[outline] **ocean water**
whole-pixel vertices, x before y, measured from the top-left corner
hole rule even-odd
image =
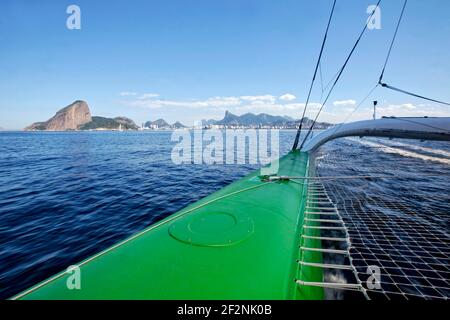
[[[85,258],[110,246],[251,172],[258,165],[174,165],[171,160],[172,143],[170,132],[88,132],[48,133],[0,132],[0,298],[7,298]],[[374,180],[363,188],[356,189],[346,182],[350,191],[346,196],[351,198],[354,190],[366,192],[354,194],[356,200],[367,194],[371,200],[376,194],[380,201],[380,212],[389,207],[392,215],[401,215],[408,210],[413,212],[426,207],[426,213],[416,216],[417,221],[425,220],[445,236],[449,231],[450,157],[450,144],[439,142],[393,141],[378,139],[342,139],[324,146],[318,155],[317,168],[319,175],[390,173],[396,175],[425,173],[438,175],[424,178],[416,177],[409,187],[404,180],[387,179],[381,183]],[[280,134],[280,152],[285,154],[291,146],[295,132],[283,130]],[[408,206],[388,207],[386,203],[394,201],[399,189]],[[378,205],[376,201],[370,201],[371,210]],[[343,190],[338,188],[336,196]]]

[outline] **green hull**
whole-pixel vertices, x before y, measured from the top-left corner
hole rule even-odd
[[[323,276],[320,268],[299,267],[297,260],[302,258],[299,251],[306,198],[306,187],[302,183],[288,182],[262,182],[258,171],[238,181],[172,215],[126,240],[80,263],[81,289],[68,290],[67,283],[71,274],[63,272],[14,297],[24,299],[323,299],[323,288],[298,286],[294,280],[321,281]],[[278,175],[305,176],[308,171],[309,160],[307,153],[293,152],[280,159]],[[302,257],[306,261],[321,262],[320,253],[311,253],[311,257]],[[308,247],[321,247],[317,240],[309,240]]]

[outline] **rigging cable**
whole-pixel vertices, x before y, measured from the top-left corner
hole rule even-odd
[[[403,5],[401,13],[398,21],[397,24],[392,41],[391,41],[387,56],[379,79],[379,83],[381,84],[382,80],[383,79],[387,64],[388,64],[391,53],[397,36],[398,32],[404,13],[407,3],[408,0],[405,0]]]
[[[383,79],[387,64],[388,64],[394,44],[397,37],[398,32],[405,10],[408,0],[405,0],[403,6],[399,19],[397,23],[396,29],[390,45],[386,59],[379,79],[379,85],[380,85],[385,88],[395,91],[422,99],[430,101],[441,104],[450,106],[450,103],[430,98],[410,92],[394,87],[385,83],[383,83]]]
[[[389,85],[385,83],[380,82],[380,85],[385,88],[395,91],[399,92],[412,96],[425,100],[427,100],[433,102],[434,102],[445,105],[450,106],[450,103],[430,98],[413,93],[397,88]]]
[[[326,98],[322,104],[313,122],[306,135],[303,139],[301,146],[300,144],[300,149],[302,148],[307,139],[311,133],[323,108],[327,102],[331,95],[336,85],[343,73],[347,65],[355,50],[367,29],[369,23],[374,15],[376,11],[379,7],[381,0],[379,0],[376,6],[371,15],[368,19],[363,29],[355,43],[352,49],[347,57],[345,62],[342,67],[341,67],[337,77],[332,86]],[[299,135],[299,132],[297,132],[297,135]]]
[[[303,112],[303,114],[299,125],[292,150],[298,149],[297,148],[298,144],[303,122],[303,118],[305,117],[306,110],[308,106],[311,94],[313,87],[317,74],[319,68],[325,45],[328,34],[329,28],[331,23],[335,8],[337,0],[334,0],[331,12],[329,18],[325,34],[323,40],[321,48],[317,62],[314,73],[309,90],[309,91]]]
[[[334,133],[338,132],[345,123],[347,123],[352,116],[367,100],[371,95],[372,97],[373,92],[378,88],[379,84],[376,84],[368,93],[358,104],[350,113],[345,119],[342,123],[338,124],[335,128]]]

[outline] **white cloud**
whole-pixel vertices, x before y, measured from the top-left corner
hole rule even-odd
[[[264,101],[260,100],[257,100],[253,101],[249,104],[254,105],[264,105],[268,104]]]
[[[201,103],[206,107],[218,107],[235,106],[240,105],[242,102],[240,98],[238,97],[213,97],[215,98],[210,98],[205,101]]]
[[[153,93],[144,93],[146,94],[142,94],[139,98],[141,100],[150,99],[155,98],[160,96],[159,94]]]
[[[146,94],[135,98],[122,101],[124,105],[155,110],[163,108],[169,108],[165,112],[176,112],[182,114],[182,109],[190,109],[189,114],[199,113],[204,114],[205,112],[212,113],[217,113],[219,118],[221,114],[227,110],[234,113],[241,114],[248,112],[257,113],[264,113],[286,115],[296,118],[300,117],[305,104],[292,102],[284,103],[277,103],[277,97],[273,95],[256,95],[234,96],[222,96],[212,97],[202,100],[195,99],[191,100],[169,100],[161,99],[155,94]],[[311,102],[308,107],[308,115],[313,117],[322,104]],[[292,100],[294,96],[287,97]]]
[[[231,111],[239,113],[247,112],[258,113],[267,113],[275,115],[288,115],[295,118],[299,118],[305,106],[305,103],[269,104],[271,103],[251,103],[249,104],[243,104],[236,107]],[[316,114],[321,105],[320,103],[309,103],[307,113],[310,116]]]
[[[352,106],[356,105],[356,101],[354,100],[348,99],[350,100],[346,100],[334,101],[333,104],[335,106]]]
[[[285,94],[279,97],[280,100],[287,101],[291,101],[296,99],[296,96],[292,94],[288,93],[286,94]]]
[[[125,91],[127,92],[120,92],[120,96],[135,96],[138,94],[135,92],[129,92]]]
[[[444,107],[438,106],[421,105],[417,105],[410,103],[405,103],[403,104],[391,104],[377,107],[377,113],[381,116],[397,116],[408,117],[408,116],[412,117],[435,116],[449,116],[450,114]]]
[[[377,110],[389,112],[404,111],[414,110],[418,108],[414,105],[410,103],[404,103],[406,104],[401,104],[397,105],[393,104],[385,106],[378,107]]]
[[[131,92],[122,92],[121,95],[125,98],[120,102],[126,106],[136,107],[155,110],[152,113],[164,118],[170,115],[177,120],[192,118],[202,119],[207,115],[219,119],[223,118],[223,113],[227,110],[238,115],[249,112],[254,113],[266,113],[274,115],[286,115],[296,118],[300,117],[305,106],[305,103],[295,101],[296,97],[288,93],[279,97],[270,94],[260,95],[218,96],[201,99],[167,100],[161,98],[157,93],[148,93],[142,94]],[[332,105],[340,107],[338,111],[328,106],[320,113],[319,121],[338,123],[346,120],[351,113],[351,116],[348,121],[371,119],[373,110],[370,103],[363,104],[358,110],[354,111],[357,102],[351,99],[334,101]],[[399,104],[382,103],[377,108],[377,116],[450,116],[448,109],[439,106],[407,103]],[[315,117],[322,104],[315,102],[310,102],[306,114],[309,118]]]
[[[379,104],[377,108],[377,118],[384,116],[411,117],[435,116],[440,117],[446,117],[450,116],[450,113],[446,107],[435,105],[419,104],[407,103],[401,104]],[[344,121],[350,122],[355,121],[371,119],[373,112],[373,107],[370,103],[366,103],[354,113],[352,115],[349,119],[347,119],[348,115],[352,112],[354,108],[348,108],[348,110],[342,109],[341,108],[339,113],[335,112],[331,112],[323,115],[323,119],[326,121],[337,123]]]
[[[241,100],[237,97],[214,97],[203,100],[179,101],[172,100],[152,99],[153,98],[141,99],[136,99],[138,100],[123,102],[127,105],[131,106],[147,108],[151,109],[155,109],[163,107],[172,107],[189,108],[196,109],[200,108],[219,107],[229,107],[236,106],[241,104]]]
[[[272,95],[261,95],[259,96],[243,96],[239,97],[243,100],[248,101],[262,101],[267,102],[274,103],[276,99],[276,97]]]
[[[226,110],[238,115],[250,112],[255,114],[264,113],[275,115],[289,116],[296,119],[300,118],[306,103],[297,100],[295,96],[289,93],[282,95],[273,95],[269,94],[255,95],[215,96],[199,99],[164,99],[156,93],[125,92],[119,93],[122,98],[118,102],[127,107],[135,107],[129,112],[136,112],[136,118],[142,117],[136,122],[145,122],[149,119],[163,118],[170,122],[180,121],[184,124],[189,125],[201,119],[222,119]],[[373,107],[369,100],[354,111],[357,103],[354,99],[343,100],[335,101],[326,106],[322,111],[317,121],[321,122],[340,123],[344,121],[348,122],[372,119]],[[395,104],[384,101],[377,106],[377,117],[388,116],[414,116],[418,117],[427,116],[450,116],[448,108],[434,104],[412,103],[407,102]],[[310,102],[305,115],[310,119],[315,117],[322,105],[317,102]]]

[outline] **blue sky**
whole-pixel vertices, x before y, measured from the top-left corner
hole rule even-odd
[[[87,100],[93,114],[111,117],[122,115],[130,117],[138,123],[163,117],[170,122],[179,120],[187,124],[205,118],[221,118],[226,110],[239,114],[247,112],[300,116],[331,6],[332,0],[301,1],[297,0],[268,1],[264,0],[166,0],[162,1],[39,0],[1,0],[0,6],[0,127],[7,129],[20,129],[33,122],[48,119],[59,109],[78,99]],[[385,77],[387,83],[439,99],[450,101],[450,24],[448,20],[449,0],[410,0]],[[368,30],[319,120],[335,122],[344,120],[354,107],[376,84],[403,0],[383,0],[381,8],[382,30]],[[326,84],[339,68],[368,17],[367,8],[374,0],[339,0],[323,59],[323,80]],[[450,108],[377,88],[372,98],[355,113],[351,120],[370,118],[372,99],[380,100],[379,114],[403,116],[450,115]],[[81,30],[66,29],[66,7],[76,3],[81,9]],[[320,78],[312,97],[311,117],[321,102]]]

